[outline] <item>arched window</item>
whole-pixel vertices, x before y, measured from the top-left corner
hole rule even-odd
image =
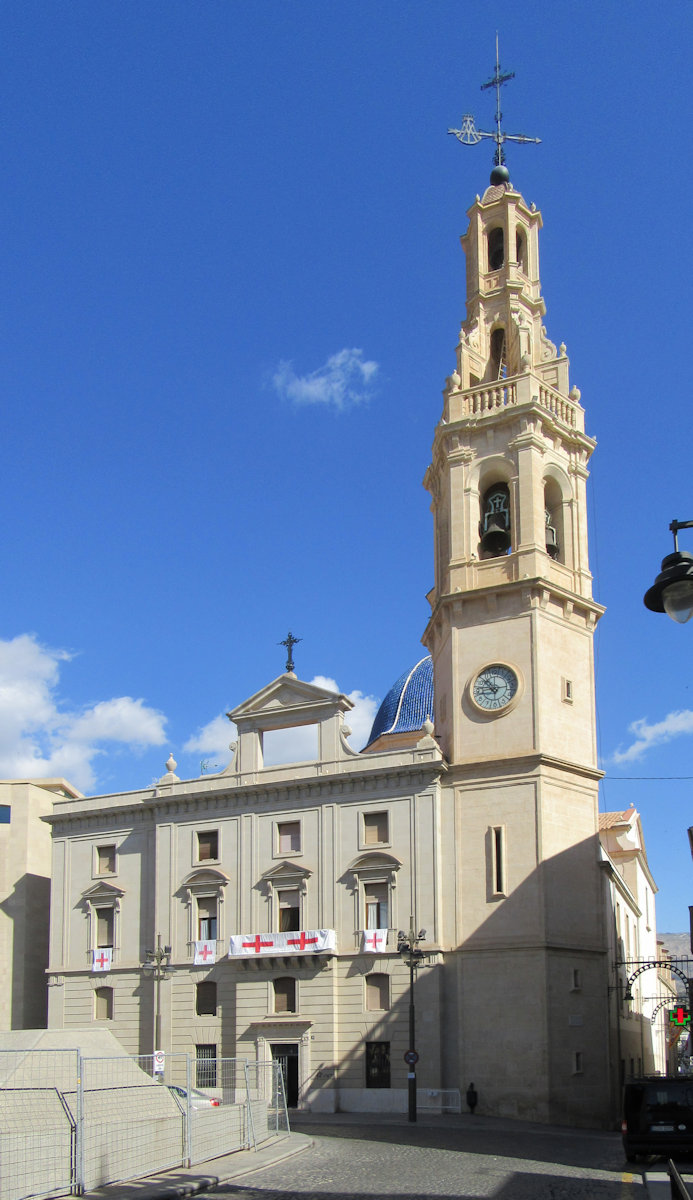
[[[505,257],[504,246],[504,231],[500,226],[490,230],[488,234],[488,269],[491,271],[499,270],[503,266]]]
[[[546,552],[553,560],[565,563],[566,559],[565,554],[564,507],[561,488],[555,479],[545,479],[544,491],[545,545]]]
[[[292,977],[281,977],[273,980],[274,1006],[274,1013],[296,1013],[296,980]]]
[[[527,274],[527,243],[525,233],[519,229],[516,232],[516,261],[519,268],[524,274]]]
[[[503,327],[499,327],[492,331],[490,342],[490,380],[498,380],[506,377],[507,373],[506,356],[506,344],[505,331]]]
[[[506,483],[499,482],[488,488],[484,495],[482,505],[482,519],[480,525],[480,534],[482,557],[488,558],[506,555],[511,546],[509,489]]]

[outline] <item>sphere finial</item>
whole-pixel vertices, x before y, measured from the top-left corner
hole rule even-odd
[[[510,177],[508,169],[504,164],[499,164],[494,166],[490,176],[490,181],[491,185],[505,184],[510,182]]]

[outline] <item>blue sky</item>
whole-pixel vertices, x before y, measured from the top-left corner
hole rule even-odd
[[[595,596],[608,607],[597,636],[599,734],[604,769],[603,808],[638,808],[659,893],[659,928],[684,930],[693,893],[686,827],[693,822],[693,630],[646,612],[641,598],[671,547],[670,519],[693,519],[689,361],[693,242],[689,239],[692,5],[556,4],[241,0],[33,3],[0,6],[1,318],[0,500],[5,566],[0,602],[0,775],[62,773],[89,792],[144,787],[161,774],[170,749],[184,777],[219,762],[228,731],[222,715],[284,670],[282,639],[290,627],[302,640],[294,652],[299,677],[329,679],[357,699],[357,728],[365,730],[389,684],[419,657],[432,573],[431,516],[421,484],[464,309],[464,259],[458,242],[471,201],[487,184],[491,147],[463,147],[445,133],[469,110],[489,129],[494,98],[479,87],[492,73],[496,29],[503,67],[517,73],[502,95],[506,129],[542,137],[541,146],[508,148],[513,183],[543,211],[542,278],[550,339],[566,343],[596,449],[589,488]]]

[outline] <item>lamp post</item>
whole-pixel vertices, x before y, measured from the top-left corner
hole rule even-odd
[[[693,521],[683,521],[673,520],[669,526],[674,538],[674,552],[666,556],[662,561],[660,574],[656,578],[654,583],[645,594],[644,603],[647,608],[656,612],[666,612],[675,622],[683,624],[693,616],[693,555],[678,550],[678,530],[693,528]]]
[[[146,962],[141,966],[144,971],[151,972],[155,983],[155,1020],[154,1051],[161,1050],[161,980],[171,978],[167,971],[169,966],[172,949],[170,945],[162,946],[161,934],[158,932],[156,950],[146,950]]]
[[[409,969],[410,975],[409,998],[409,1048],[404,1057],[408,1067],[408,1120],[413,1123],[417,1121],[416,1066],[419,1057],[415,1047],[415,999],[414,994],[415,972],[422,964],[426,954],[417,945],[427,936],[424,928],[416,934],[413,915],[410,918],[410,929],[408,935],[399,930],[397,949]]]

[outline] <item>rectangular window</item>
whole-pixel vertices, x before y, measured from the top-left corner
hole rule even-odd
[[[274,1003],[274,1013],[294,1013],[297,1011],[296,1004],[296,982],[294,978],[288,977],[283,977],[273,981]]]
[[[203,941],[213,941],[217,939],[217,897],[198,897],[197,901],[198,917],[198,940]]]
[[[95,990],[95,1019],[100,1020],[113,1020],[113,988],[109,987],[102,987]]]
[[[201,982],[196,985],[196,1015],[201,1016],[207,1015],[212,1016],[217,1016],[217,987],[216,982],[207,980]]]
[[[217,1087],[217,1049],[216,1044],[196,1044],[196,1087],[201,1088]]]
[[[581,974],[580,969],[574,968],[572,972],[572,990],[576,991],[581,989]]]
[[[388,883],[369,883],[364,885],[365,912],[366,918],[365,929],[388,929]]]
[[[389,986],[390,980],[388,974],[373,974],[366,976],[366,1009],[369,1011],[381,1011],[389,1009],[390,1005],[389,996]]]
[[[203,831],[197,832],[197,861],[218,860],[218,831],[215,830],[211,831]]]
[[[11,805],[0,805],[0,824],[10,824],[11,818]]]
[[[277,834],[278,850],[279,854],[299,853],[301,849],[301,833],[300,822],[296,821],[290,822],[282,822],[277,824]]]
[[[96,847],[97,867],[97,871],[98,875],[107,875],[114,874],[116,870],[116,845],[105,845]]]
[[[114,910],[112,907],[96,909],[96,948],[113,948],[114,944]]]
[[[390,1041],[366,1042],[366,1087],[373,1088],[390,1088]]]
[[[298,888],[278,891],[279,927],[279,932],[299,931],[301,927],[300,918],[300,898]]]
[[[574,1052],[573,1074],[579,1074],[583,1072],[583,1054],[579,1051]]]
[[[493,890],[495,895],[506,895],[505,867],[505,831],[503,826],[492,828],[492,866]]]
[[[381,812],[377,813],[363,813],[363,829],[364,833],[363,840],[365,845],[386,844],[389,842],[389,825],[387,812]]]
[[[563,677],[562,682],[562,698],[564,702],[573,704],[573,684],[572,680]]]

